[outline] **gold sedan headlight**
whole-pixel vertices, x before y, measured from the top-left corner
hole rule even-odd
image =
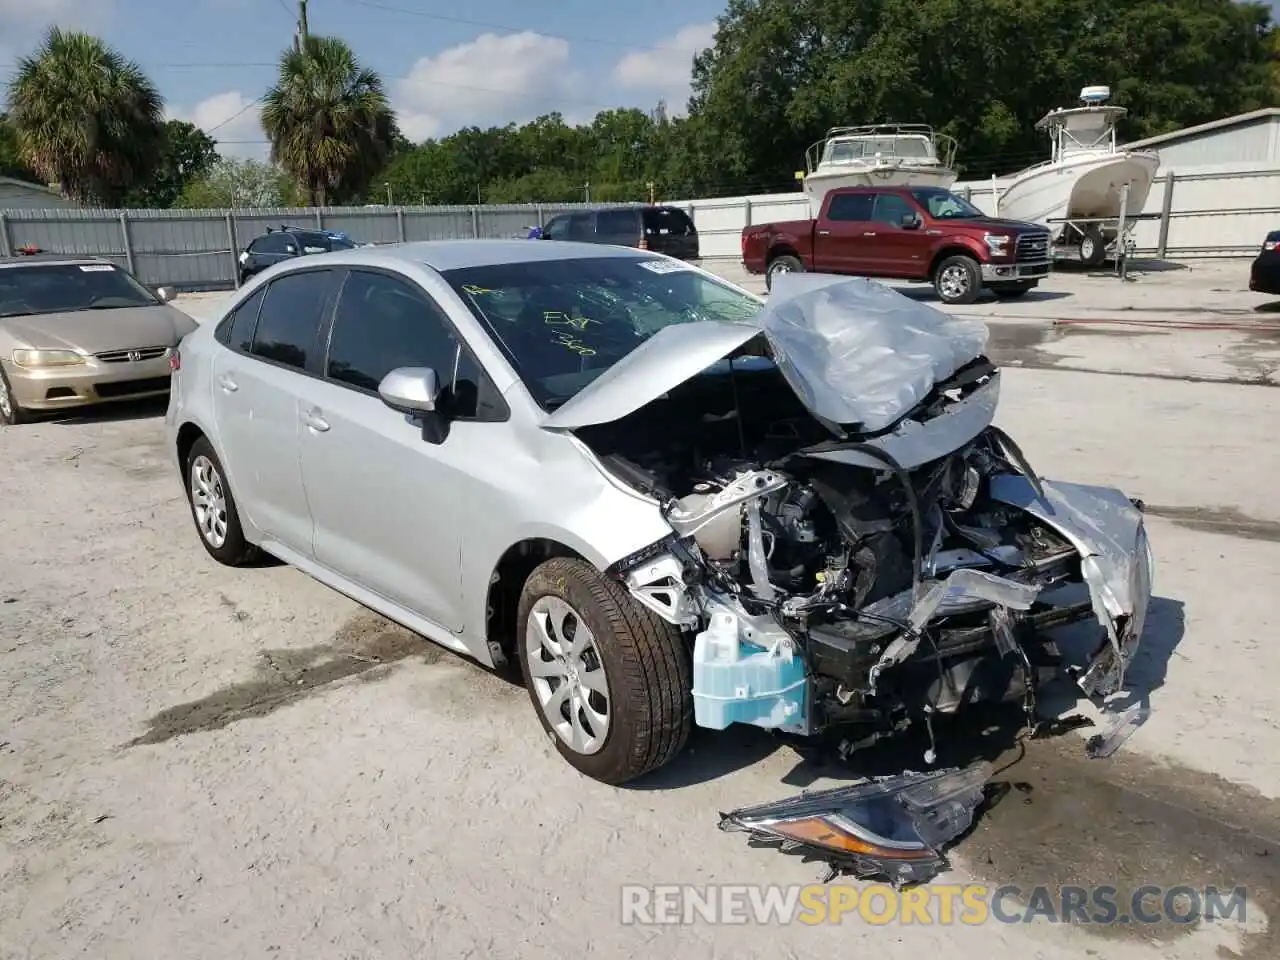
[[[85,357],[71,350],[55,350],[19,349],[13,351],[12,360],[15,365],[26,368],[39,368],[72,366],[85,363]]]

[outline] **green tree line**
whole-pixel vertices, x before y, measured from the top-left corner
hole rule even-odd
[[[1071,105],[1080,87],[1100,82],[1112,87],[1114,103],[1130,108],[1120,133],[1130,140],[1280,103],[1280,37],[1267,4],[1216,0],[856,0],[728,0],[711,47],[691,61],[692,95],[683,116],[625,108],[602,111],[588,124],[570,125],[556,112],[520,125],[465,129],[414,145],[401,134],[382,81],[340,38],[313,36],[281,53],[276,81],[261,97],[263,131],[271,156],[263,162],[221,158],[214,138],[188,123],[164,119],[164,100],[144,71],[94,36],[55,29],[21,62],[7,89],[7,113],[0,114],[0,174],[43,182],[84,203],[111,206],[224,206],[309,204],[527,202],[639,200],[791,190],[806,148],[832,126],[876,122],[925,122],[958,139],[961,174],[974,178],[1009,172],[1045,157],[1048,146],[1034,122],[1053,107]]]

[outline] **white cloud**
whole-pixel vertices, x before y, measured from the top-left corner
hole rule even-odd
[[[500,35],[488,33],[415,62],[407,77],[393,84],[393,102],[402,131],[414,142],[446,134],[464,126],[518,123],[555,110],[580,118],[583,108],[574,108],[575,92],[587,88],[582,77],[570,68],[570,49],[568,41],[531,32]]]
[[[626,88],[651,91],[665,98],[671,114],[684,114],[689,96],[693,61],[696,54],[712,45],[716,28],[714,21],[687,25],[653,49],[629,53],[618,62],[613,73],[615,81]]]
[[[189,110],[176,109],[169,111],[169,117],[192,123],[218,141],[218,150],[220,155],[259,159],[265,158],[269,149],[260,121],[261,111],[260,104],[238,91],[232,90],[219,93],[202,100]]]

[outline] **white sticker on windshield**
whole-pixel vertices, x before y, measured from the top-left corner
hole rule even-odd
[[[80,265],[79,269],[84,272],[110,272],[114,270],[114,266],[107,264],[91,264],[87,265]]]
[[[326,248],[318,246],[304,246],[303,249],[304,254],[317,254],[326,252]]]
[[[688,270],[687,266],[679,261],[667,260],[649,260],[640,262],[640,266],[652,272],[659,274],[667,274],[677,272],[683,272]]]

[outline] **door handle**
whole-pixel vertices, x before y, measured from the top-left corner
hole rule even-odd
[[[218,378],[218,384],[223,391],[227,393],[232,393],[238,390],[238,386],[232,378],[226,375],[223,375]]]
[[[830,230],[825,229],[821,229],[817,231],[819,236],[830,236]]]
[[[303,422],[311,429],[317,432],[327,432],[330,428],[330,424],[321,416],[320,411],[314,409],[303,413]]]
[[[865,237],[873,237],[877,235],[876,232],[864,232],[863,235]]]

